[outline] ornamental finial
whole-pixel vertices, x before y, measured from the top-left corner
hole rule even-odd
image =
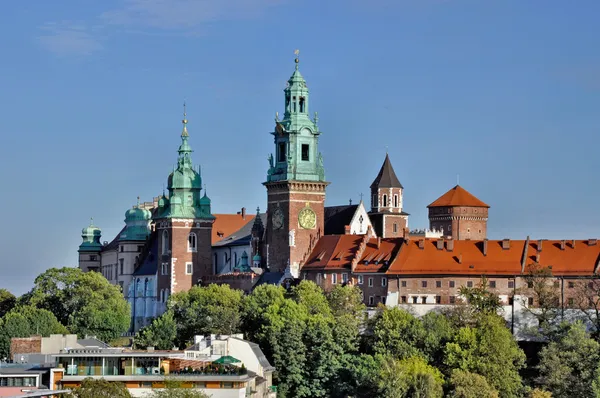
[[[137,205],[139,208],[140,204],[140,196],[137,196]]]
[[[90,226],[93,226],[93,217],[90,217]]]
[[[260,214],[260,209],[257,205],[257,214]]]
[[[181,136],[184,137],[190,136],[189,135],[187,129],[187,122],[188,124],[186,108],[186,103],[184,100],[183,109],[184,109],[183,114],[183,121],[182,119],[183,128]]]
[[[294,52],[295,56],[296,54],[295,63],[296,64],[295,67],[297,71],[299,68],[299,56],[300,50],[298,49],[297,48]]]

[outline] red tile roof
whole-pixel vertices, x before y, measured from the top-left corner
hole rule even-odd
[[[553,275],[592,275],[600,259],[600,245],[594,240],[542,240],[541,251],[538,249],[539,241],[530,241],[528,250],[526,267],[533,263],[537,262],[544,267],[551,266]]]
[[[237,231],[249,222],[253,222],[255,215],[246,214],[243,216],[240,214],[213,214],[216,218],[212,228],[211,245],[223,239]]]
[[[480,200],[459,185],[457,185],[451,189],[428,206],[429,207],[454,207],[458,206],[481,207],[485,207],[489,208],[490,206]]]
[[[350,269],[351,263],[359,247],[362,237],[361,235],[326,235],[320,238],[304,265],[303,269],[341,269],[345,268]]]

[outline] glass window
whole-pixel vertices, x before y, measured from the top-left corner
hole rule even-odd
[[[490,288],[496,288],[496,281],[490,281],[489,284]]]
[[[285,162],[286,160],[286,143],[282,142],[283,143],[279,143],[278,148],[278,161],[281,162]]]
[[[509,281],[508,284],[508,288],[514,288],[515,284],[514,286],[514,281]]]
[[[473,286],[473,282],[472,281],[468,281],[467,283],[467,287],[470,288],[474,287]]]
[[[363,284],[363,277],[362,275],[358,275],[357,280],[358,278],[358,284],[361,285]]]
[[[401,296],[401,303],[406,303],[407,301],[407,297],[405,296]]]
[[[370,306],[374,305],[374,296],[369,296],[369,304]]]
[[[334,273],[332,275],[332,284],[336,284],[337,282],[337,275],[338,274]]]
[[[422,288],[427,288],[427,281],[422,281]]]
[[[440,281],[436,281],[436,288],[441,288],[442,286],[442,282]]]
[[[189,234],[188,239],[188,252],[196,252],[197,250],[197,238],[196,234],[192,232],[192,233]]]
[[[449,300],[450,304],[455,304],[456,302],[456,297],[454,296],[449,296]]]
[[[373,279],[371,276],[368,280],[368,286],[371,287],[373,286]]]
[[[455,288],[455,281],[449,281],[449,287],[451,288]]]
[[[187,262],[186,265],[186,273],[187,275],[191,275],[193,271],[193,263],[191,262]]]
[[[347,283],[348,281],[348,275],[347,273],[343,273],[342,276],[342,283]]]
[[[302,144],[301,149],[301,151],[302,161],[309,161],[309,145],[307,144]]]
[[[401,280],[401,287],[406,287],[407,285],[407,281],[403,280],[402,282]]]

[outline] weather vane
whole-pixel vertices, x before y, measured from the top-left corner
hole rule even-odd
[[[295,61],[296,65],[296,69],[298,69],[299,57],[300,50],[298,49],[297,48],[294,52],[294,53],[296,56]]]

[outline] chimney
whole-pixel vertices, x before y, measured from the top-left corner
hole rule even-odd
[[[541,252],[540,254],[539,250],[536,254],[536,263],[539,263],[540,261]]]
[[[538,244],[537,249],[539,253],[540,251],[541,253],[542,249],[543,240],[541,239],[538,240]]]
[[[438,250],[442,250],[444,247],[444,239],[442,238],[440,239],[438,239],[436,243],[437,247]]]
[[[458,263],[461,264],[462,264],[462,254],[461,252],[458,256]]]
[[[347,235],[350,235],[351,233],[351,229],[350,225],[345,225],[344,229],[344,233]]]
[[[446,243],[446,247],[448,251],[453,251],[454,245],[454,241],[451,239],[449,239]]]
[[[486,256],[487,256],[488,240],[489,239],[484,239],[483,242],[483,255]]]
[[[502,244],[502,249],[505,250],[511,249],[510,248],[510,239],[503,239]]]
[[[572,241],[572,248],[575,249],[575,246],[576,242],[574,238]]]
[[[246,208],[244,207],[242,207],[241,212],[242,219],[245,219],[246,215]]]
[[[424,249],[425,239],[420,239],[418,243],[418,245],[419,249],[423,250]]]
[[[377,240],[377,249],[380,249],[381,243],[381,237],[378,237]]]
[[[561,240],[560,244],[560,248],[561,250],[565,250],[565,245],[566,241],[565,240]]]
[[[588,246],[595,246],[597,243],[597,239],[595,238],[590,238],[588,241]]]
[[[521,273],[524,273],[527,260],[528,250],[530,239],[530,238],[528,235],[527,238],[525,242],[524,249],[522,254],[521,263]]]

